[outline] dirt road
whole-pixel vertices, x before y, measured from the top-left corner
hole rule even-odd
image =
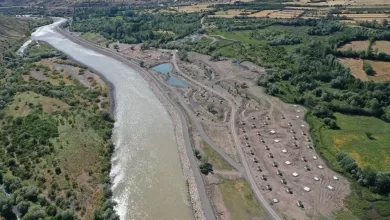
[[[239,140],[236,131],[235,125],[237,109],[237,105],[229,98],[225,95],[195,80],[188,76],[180,70],[178,66],[177,61],[176,53],[174,51],[172,61],[177,72],[187,80],[217,95],[226,100],[229,104],[231,108],[232,114],[231,112],[230,126],[231,132],[233,136],[234,142],[238,151],[243,165],[245,170],[246,178],[250,185],[258,200],[267,214],[271,219],[279,220],[281,219],[276,212],[272,209],[267,201],[263,196],[258,188],[254,178],[251,173],[250,168],[248,164],[243,151]]]

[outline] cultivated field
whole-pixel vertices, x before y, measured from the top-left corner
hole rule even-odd
[[[354,51],[363,51],[367,50],[369,45],[369,41],[367,40],[365,41],[353,41],[342,46],[343,47],[338,48],[338,50],[343,51],[349,51],[347,50],[352,49]]]
[[[270,14],[279,11],[277,10],[262,10],[262,11],[254,13],[249,15],[248,17],[266,17]]]
[[[390,16],[390,14],[339,14],[337,15],[333,15],[339,17],[344,17],[355,20],[356,21],[371,21],[375,20],[379,22],[380,22],[384,19],[388,19]]]
[[[179,12],[184,12],[188,13],[201,12],[208,11],[212,9],[212,4],[198,4],[198,5],[180,6],[176,7],[172,7],[172,9],[174,9],[178,11]]]
[[[211,17],[217,17],[232,18],[236,16],[245,15],[249,15],[254,12],[255,12],[255,10],[251,10],[235,9],[230,9],[230,10],[214,12],[216,13],[213,15],[208,16]]]
[[[368,81],[368,78],[366,74],[363,70],[363,60],[359,59],[347,58],[338,58],[339,62],[343,64],[345,66],[351,69],[351,72],[354,77],[359,79],[363,81]]]
[[[390,41],[376,41],[373,46],[374,51],[377,47],[378,51],[383,52],[389,54],[390,54]]]
[[[366,8],[366,6],[385,5],[390,5],[390,1],[386,0],[374,0],[376,1],[368,0],[333,0],[335,1],[329,0],[325,2],[310,2],[310,0],[299,0],[301,1],[296,1],[286,2],[283,4],[294,5],[301,5],[320,6],[330,6],[341,5],[356,6],[360,5],[363,6],[363,4]]]
[[[365,62],[369,63],[375,71],[375,75],[373,76],[367,76],[365,72],[363,70],[363,60],[361,59],[345,58],[338,58],[339,61],[345,66],[350,68],[353,76],[362,80],[363,81],[373,80],[374,81],[390,81],[390,62],[377,61],[365,60]]]
[[[299,16],[303,13],[304,13],[304,10],[283,10],[279,11],[273,12],[268,15],[268,17],[273,18],[295,18]]]

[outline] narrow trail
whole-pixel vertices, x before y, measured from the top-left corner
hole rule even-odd
[[[232,100],[223,94],[197,81],[193,79],[179,69],[177,62],[176,52],[173,53],[172,61],[176,70],[187,80],[217,95],[226,100],[229,104],[232,110],[230,122],[231,133],[232,133],[235,144],[240,156],[243,165],[245,170],[245,175],[256,197],[270,218],[276,220],[281,220],[278,214],[272,209],[267,201],[261,193],[259,189],[251,172],[243,151],[239,140],[236,131],[235,124],[237,109],[237,104]]]

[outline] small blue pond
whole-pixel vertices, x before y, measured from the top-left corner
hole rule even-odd
[[[188,84],[175,76],[171,75],[170,75],[167,81],[170,84],[175,86],[184,87],[188,87]],[[167,75],[171,70],[171,64],[169,63],[165,63],[153,67],[152,69],[159,72]]]

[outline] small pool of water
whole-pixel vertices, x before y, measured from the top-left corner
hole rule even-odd
[[[170,75],[167,81],[170,84],[175,86],[184,87],[188,87],[188,84],[182,80],[176,77],[177,76]],[[159,72],[167,75],[171,70],[171,64],[169,63],[164,63],[153,67],[152,69]]]

